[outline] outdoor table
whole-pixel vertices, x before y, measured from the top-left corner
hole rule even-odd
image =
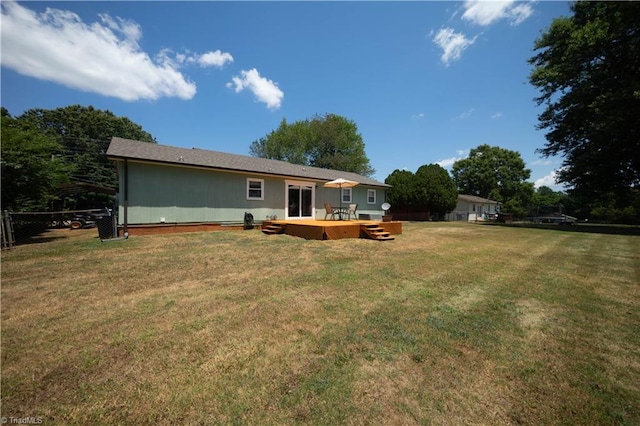
[[[348,213],[348,209],[338,208],[334,208],[333,212],[338,214],[339,220],[343,220],[343,215],[349,214]]]

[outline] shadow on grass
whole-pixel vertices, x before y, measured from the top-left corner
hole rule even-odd
[[[522,228],[541,229],[568,232],[587,233],[610,234],[615,235],[640,236],[640,226],[620,225],[590,224],[585,224],[585,223],[569,225],[547,224],[521,223],[514,223],[510,224],[491,222],[486,222],[484,223],[477,223],[486,226],[497,226]]]
[[[73,233],[78,231],[69,229],[51,228],[38,233],[31,234],[27,233],[16,233],[15,238],[14,246],[40,244],[63,240],[75,236]],[[98,238],[97,231],[96,232],[96,238]]]

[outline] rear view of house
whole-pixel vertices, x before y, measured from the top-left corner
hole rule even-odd
[[[115,161],[119,178],[118,199],[118,223],[126,229],[130,226],[207,223],[221,225],[242,224],[246,213],[250,213],[256,221],[275,218],[290,220],[323,218],[325,214],[324,204],[358,204],[358,213],[380,216],[389,185],[358,174],[298,165],[280,161],[199,149],[188,149],[113,137],[107,152],[108,158]],[[342,178],[360,183],[352,188],[325,188],[323,184],[337,178]]]

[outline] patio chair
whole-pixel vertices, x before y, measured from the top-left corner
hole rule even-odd
[[[325,203],[324,205],[325,209],[325,216],[324,220],[327,220],[327,218],[330,214],[331,221],[335,219],[335,213],[337,212],[329,203]]]
[[[355,216],[354,217],[354,219],[357,218],[356,214],[356,209],[357,211],[358,204],[350,204],[348,209],[347,212],[348,220],[351,220],[351,215]]]

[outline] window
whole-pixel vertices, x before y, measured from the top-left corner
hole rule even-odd
[[[247,178],[247,200],[264,200],[264,179],[257,179]]]
[[[350,188],[342,188],[342,202],[345,203],[351,203],[352,199],[352,189]]]
[[[368,189],[367,194],[367,203],[370,204],[375,204],[376,202],[376,190],[374,189]]]

